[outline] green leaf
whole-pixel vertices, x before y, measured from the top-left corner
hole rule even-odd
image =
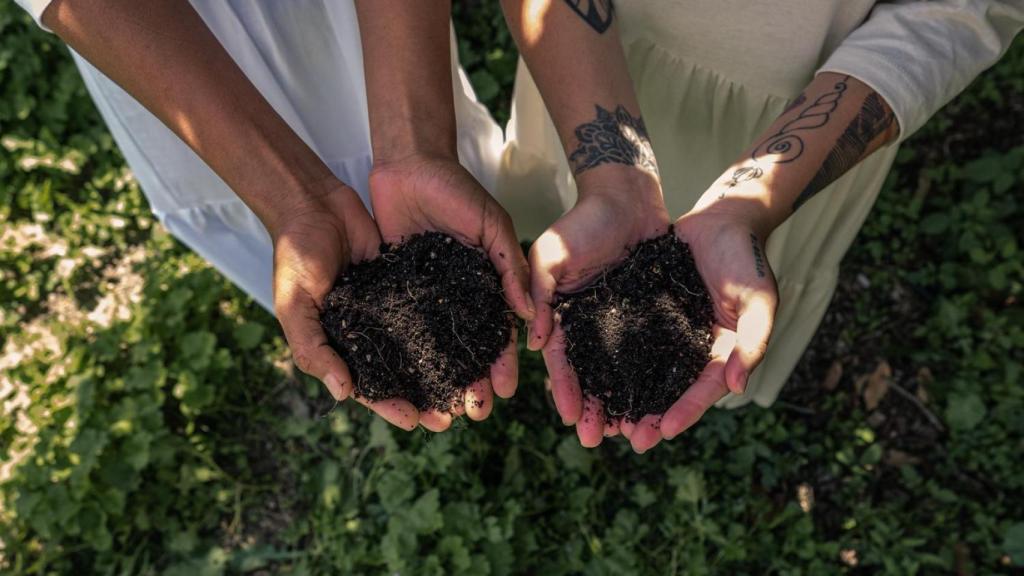
[[[1003,551],[1008,555],[1015,566],[1024,566],[1024,522],[1019,522],[1010,526],[1005,532],[1002,547]]]
[[[258,323],[248,322],[237,326],[234,328],[234,336],[241,350],[250,350],[258,346],[262,339],[265,331],[264,327]]]
[[[698,470],[688,467],[676,466],[668,469],[668,483],[676,488],[676,492],[675,497],[677,501],[688,503],[696,503],[704,496],[705,488],[703,474]]]
[[[443,517],[440,512],[439,491],[435,488],[425,493],[413,503],[407,512],[406,516],[408,523],[407,529],[419,534],[428,534],[439,531],[444,526]]]
[[[947,423],[955,430],[966,431],[973,429],[985,418],[986,412],[985,404],[976,394],[970,393],[953,394],[949,399],[945,415]]]
[[[944,212],[936,212],[929,215],[922,220],[920,224],[921,229],[925,234],[936,235],[943,233],[948,229],[950,222],[949,216]]]
[[[567,469],[576,471],[586,474],[590,471],[593,459],[592,453],[580,445],[579,441],[575,435],[566,435],[559,444],[557,450],[557,455]]]

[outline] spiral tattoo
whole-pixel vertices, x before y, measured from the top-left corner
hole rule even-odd
[[[794,161],[801,156],[804,150],[804,142],[799,132],[815,129],[825,125],[829,120],[831,115],[837,108],[842,97],[848,86],[849,75],[845,77],[836,83],[832,90],[820,96],[794,119],[784,124],[780,130],[763,141],[751,154],[752,160],[768,159],[775,163],[786,163]]]

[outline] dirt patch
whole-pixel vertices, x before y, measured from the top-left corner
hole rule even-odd
[[[397,245],[382,245],[380,257],[348,268],[325,300],[321,321],[330,343],[350,367],[357,394],[372,401],[398,397],[407,399],[420,410],[433,409],[448,411],[463,398],[466,387],[489,374],[489,368],[509,342],[514,319],[502,295],[500,279],[492,264],[481,251],[463,245],[449,236],[438,233],[418,234]]]
[[[619,267],[606,272],[590,286],[573,294],[561,295],[557,309],[566,336],[567,358],[578,377],[583,392],[602,400],[607,417],[636,421],[648,414],[663,414],[696,379],[709,360],[712,340],[711,329],[714,318],[712,303],[687,246],[671,233],[639,244]]]

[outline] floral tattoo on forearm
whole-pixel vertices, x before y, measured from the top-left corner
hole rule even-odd
[[[600,164],[613,163],[636,166],[658,175],[658,169],[646,127],[641,117],[632,115],[620,104],[613,112],[596,105],[596,118],[592,121],[582,124],[574,130],[578,145],[567,158],[575,176]]]
[[[564,0],[566,4],[592,28],[598,33],[602,34],[611,27],[614,16],[614,7],[611,0]]]

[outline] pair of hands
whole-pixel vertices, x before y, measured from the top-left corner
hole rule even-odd
[[[531,327],[526,346],[543,352],[555,404],[564,424],[575,425],[582,446],[597,447],[605,437],[623,434],[637,453],[644,453],[664,439],[671,439],[695,424],[711,406],[730,392],[743,394],[750,374],[763,358],[772,328],[778,298],[775,280],[764,255],[763,233],[757,208],[749,200],[725,199],[719,182],[706,192],[695,209],[676,220],[672,231],[689,246],[713,302],[716,320],[710,361],[693,385],[663,415],[649,415],[634,423],[622,420],[606,422],[601,401],[593,396],[584,397],[575,374],[567,361],[564,334],[552,310],[556,293],[576,291],[589,283],[598,273],[625,257],[630,246],[668,231],[669,218],[656,181],[635,185],[624,195],[622,189],[581,190],[578,203],[539,237],[531,249],[532,291],[538,314]]]
[[[352,379],[343,361],[330,347],[319,323],[319,306],[345,264],[375,257],[382,238],[386,243],[429,230],[447,233],[470,245],[482,247],[500,274],[507,301],[516,314],[529,322],[528,348],[543,351],[557,410],[566,425],[575,425],[583,446],[598,446],[604,437],[623,433],[639,453],[686,430],[728,392],[743,393],[749,374],[764,355],[777,301],[776,284],[763,256],[763,242],[753,218],[727,202],[705,203],[677,220],[673,231],[689,245],[714,303],[717,322],[711,360],[699,378],[664,415],[646,417],[636,423],[616,422],[605,424],[600,400],[584,396],[565,356],[564,336],[552,311],[557,293],[580,289],[603,270],[624,258],[632,245],[667,231],[669,220],[657,182],[638,181],[602,188],[581,189],[578,203],[535,241],[527,261],[522,255],[510,217],[457,161],[445,158],[412,158],[374,168],[369,181],[375,218],[371,218],[354,190],[335,180],[293,212],[274,233],[275,260],[274,289],[275,308],[299,369],[321,379],[339,402],[353,394]],[[495,394],[506,399],[514,394],[517,384],[516,333],[511,343],[492,367],[491,376],[471,385],[464,404],[456,411],[479,421],[489,416]],[[420,425],[437,432],[450,426],[452,414],[418,412],[407,400],[395,399],[372,403],[355,395],[355,399],[398,427],[410,430]],[[585,411],[595,417],[581,418]]]
[[[433,432],[449,428],[453,415],[434,411],[420,413],[408,401],[397,398],[373,403],[353,394],[353,380],[345,363],[330,346],[319,322],[320,305],[345,265],[376,257],[382,239],[390,244],[417,233],[438,230],[485,251],[500,275],[506,299],[515,314],[528,321],[535,316],[528,293],[529,270],[508,214],[454,158],[412,157],[375,166],[369,178],[371,202],[375,213],[372,219],[355,190],[332,177],[292,210],[272,234],[274,245],[274,305],[298,369],[322,380],[334,398],[341,402],[350,396],[394,425],[410,431],[420,424]],[[518,377],[516,334],[513,329],[512,340],[491,369],[490,376],[471,385],[456,412],[478,421],[488,417],[493,406],[493,394],[507,399],[515,393]]]

